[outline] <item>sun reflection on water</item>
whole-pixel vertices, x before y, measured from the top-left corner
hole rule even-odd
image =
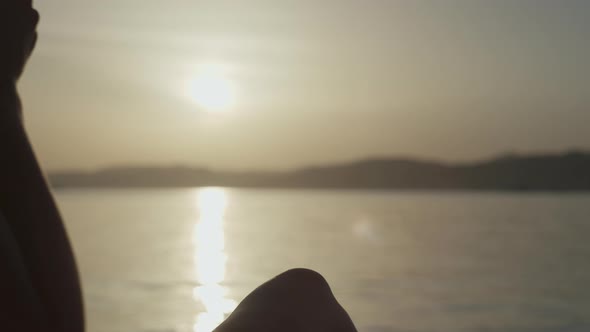
[[[200,285],[193,290],[193,298],[203,304],[205,311],[198,315],[194,327],[194,332],[211,332],[223,321],[226,315],[235,309],[236,301],[226,298],[227,289],[221,285],[225,278],[227,256],[225,252],[225,238],[223,225],[225,212],[228,203],[227,192],[221,188],[203,188],[198,191],[197,196],[198,220],[195,225],[193,238],[195,251],[194,256],[196,278]]]

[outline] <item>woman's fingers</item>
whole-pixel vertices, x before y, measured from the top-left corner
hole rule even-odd
[[[31,30],[29,31],[33,31],[37,29],[36,28],[39,22],[40,18],[38,11],[32,8],[31,7],[30,14],[29,16],[28,14],[29,20],[29,26]]]
[[[32,8],[32,1],[28,0],[0,0],[0,49],[2,49],[2,53],[0,53],[0,80],[7,81],[5,80],[15,81],[19,78],[23,70],[27,60],[31,54],[37,41],[36,29],[40,19],[39,14],[36,10]]]
[[[39,22],[39,14],[31,5],[31,1],[18,0],[2,0],[0,3],[0,26],[1,32],[4,38],[10,37],[17,38],[24,33],[29,33],[34,32]]]

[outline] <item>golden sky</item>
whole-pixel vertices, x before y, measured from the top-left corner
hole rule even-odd
[[[380,156],[411,156],[449,160],[472,160],[506,152],[541,152],[590,147],[590,1],[578,0],[405,0],[320,0],[314,1],[256,0],[224,1],[154,0],[37,0],[37,6],[42,16],[39,45],[21,84],[28,128],[43,164],[50,169],[95,168],[116,165],[198,165],[228,169],[279,169]]]

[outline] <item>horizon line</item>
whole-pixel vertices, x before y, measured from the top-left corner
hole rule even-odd
[[[285,173],[320,168],[326,168],[345,165],[353,165],[366,162],[387,161],[400,161],[437,164],[450,167],[472,165],[491,162],[498,160],[509,158],[557,157],[579,154],[590,156],[590,149],[571,148],[558,151],[548,152],[507,152],[495,154],[487,157],[460,161],[446,161],[440,158],[414,157],[406,155],[388,156],[369,156],[361,158],[296,166],[285,168],[238,168],[234,169],[210,167],[196,164],[190,166],[188,163],[152,164],[141,164],[131,163],[124,165],[115,165],[92,168],[74,168],[52,169],[45,171],[48,174],[73,173],[71,172],[92,174],[111,170],[132,169],[157,169],[157,170],[178,168],[176,169],[199,170],[217,172],[265,173]]]

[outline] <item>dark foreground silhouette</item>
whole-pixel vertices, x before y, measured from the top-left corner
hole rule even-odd
[[[247,296],[230,316],[213,332],[253,331],[271,331],[294,332],[314,331],[333,332],[356,332],[356,328],[346,312],[335,299],[326,280],[319,274],[313,271],[305,269],[292,269],[272,279],[259,287]]]
[[[22,122],[21,105],[17,89],[17,82],[34,47],[37,39],[36,28],[39,18],[30,1],[22,0],[1,0],[0,5],[0,222],[0,331],[84,331],[82,298],[77,270],[71,247],[60,216],[30,144]]]
[[[30,0],[0,0],[0,331],[37,332],[84,332],[83,305],[78,274],[74,256],[61,218],[27,137],[22,121],[21,106],[16,84],[35,45],[37,37],[36,28],[39,18]],[[259,287],[242,302],[231,316],[216,331],[266,332],[275,331],[296,332],[319,331],[349,332],[356,331],[349,317],[335,299],[324,279],[312,270],[296,269],[284,273]]]

